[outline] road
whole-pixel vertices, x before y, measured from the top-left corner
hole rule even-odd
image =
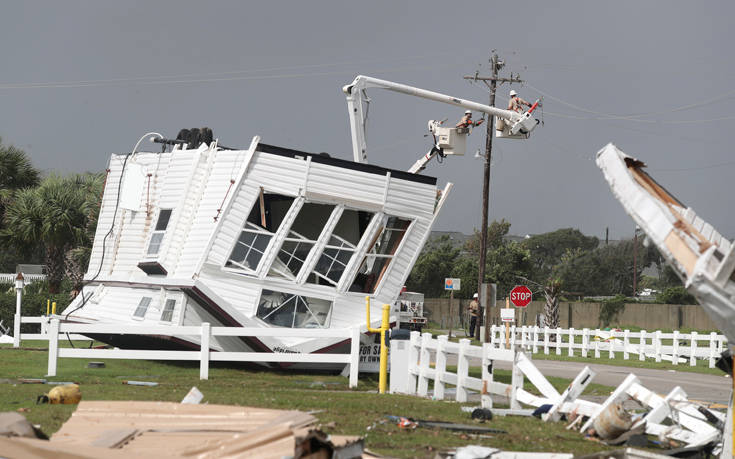
[[[728,404],[732,387],[732,380],[722,375],[705,374],[681,371],[626,367],[591,363],[545,360],[533,360],[534,365],[546,376],[553,376],[573,379],[586,365],[597,373],[592,382],[615,387],[623,381],[628,374],[634,373],[645,387],[662,395],[668,394],[675,386],[681,386],[691,400]],[[509,362],[496,362],[495,368],[511,369],[513,365]]]

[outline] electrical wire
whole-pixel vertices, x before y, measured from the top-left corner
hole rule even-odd
[[[292,73],[246,76],[250,74],[277,71],[355,65],[373,62],[386,62],[386,59],[337,63],[312,64],[308,65],[222,72],[200,73],[159,76],[119,78],[97,80],[63,81],[36,83],[10,83],[0,84],[0,90],[25,89],[74,88],[108,86],[121,84],[142,85],[177,84],[236,81],[243,80],[259,80],[353,74],[354,70],[340,70],[325,72],[303,73]],[[427,68],[456,65],[450,61],[443,64],[422,64],[406,65],[399,67],[389,67],[381,69],[374,69],[373,72],[384,72],[401,71],[406,69]],[[402,62],[412,59],[436,58],[436,54],[429,56],[421,56],[398,59]],[[226,75],[242,75],[228,77]]]
[[[118,181],[116,201],[111,225],[104,237],[102,243],[102,251],[99,266],[97,271],[93,277],[82,284],[80,291],[82,297],[82,301],[80,305],[66,314],[63,320],[67,320],[70,315],[85,306],[87,301],[93,296],[93,293],[88,296],[84,295],[84,287],[95,281],[100,274],[103,266],[106,252],[106,243],[108,238],[113,232],[121,198],[121,186],[128,161],[131,157],[135,155],[140,144],[147,136],[157,136],[163,138],[162,134],[155,132],[149,132],[142,136],[136,144],[131,153],[125,156]],[[67,338],[72,347],[74,347],[72,342],[67,332]]]

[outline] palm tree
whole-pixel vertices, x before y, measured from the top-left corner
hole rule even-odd
[[[83,174],[63,177],[52,175],[46,178],[39,187],[23,189],[17,192],[6,210],[4,227],[0,233],[0,239],[22,251],[41,245],[44,249],[50,293],[58,293],[65,271],[65,260],[67,252],[76,247],[91,244],[87,230],[90,216],[94,208],[99,202],[99,190],[101,186],[101,175]]]
[[[7,146],[2,145],[2,138],[0,138],[0,221],[4,213],[4,208],[12,198],[13,193],[17,190],[30,187],[34,187],[38,185],[40,175],[38,170],[33,167],[28,157],[24,151],[11,145]]]

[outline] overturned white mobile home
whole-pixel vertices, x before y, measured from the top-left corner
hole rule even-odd
[[[395,301],[423,245],[452,184],[437,190],[435,178],[263,144],[256,136],[247,150],[222,148],[214,141],[190,148],[180,142],[170,152],[112,155],[85,287],[64,313],[69,321],[88,322],[194,325],[209,321],[212,325],[257,327],[336,328],[365,326],[365,295],[369,295],[378,304]],[[296,352],[328,352],[341,344],[332,338],[217,337],[212,340],[212,349]],[[97,338],[120,347],[149,348],[177,348],[198,347],[198,338],[185,336],[166,338],[108,334]],[[374,320],[379,321],[380,309],[375,307]]]

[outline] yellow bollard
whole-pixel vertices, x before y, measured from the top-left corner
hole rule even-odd
[[[56,302],[53,302],[52,305],[52,314],[56,315]]]
[[[366,309],[367,319],[366,323],[368,332],[376,333],[380,332],[380,361],[379,384],[379,393],[384,394],[388,385],[387,384],[388,349],[386,345],[386,333],[389,328],[389,321],[390,305],[386,304],[383,306],[381,327],[377,329],[370,327],[370,297],[366,295]]]
[[[50,315],[50,307],[51,303],[50,299],[47,299],[47,309],[46,314],[47,316]]]

